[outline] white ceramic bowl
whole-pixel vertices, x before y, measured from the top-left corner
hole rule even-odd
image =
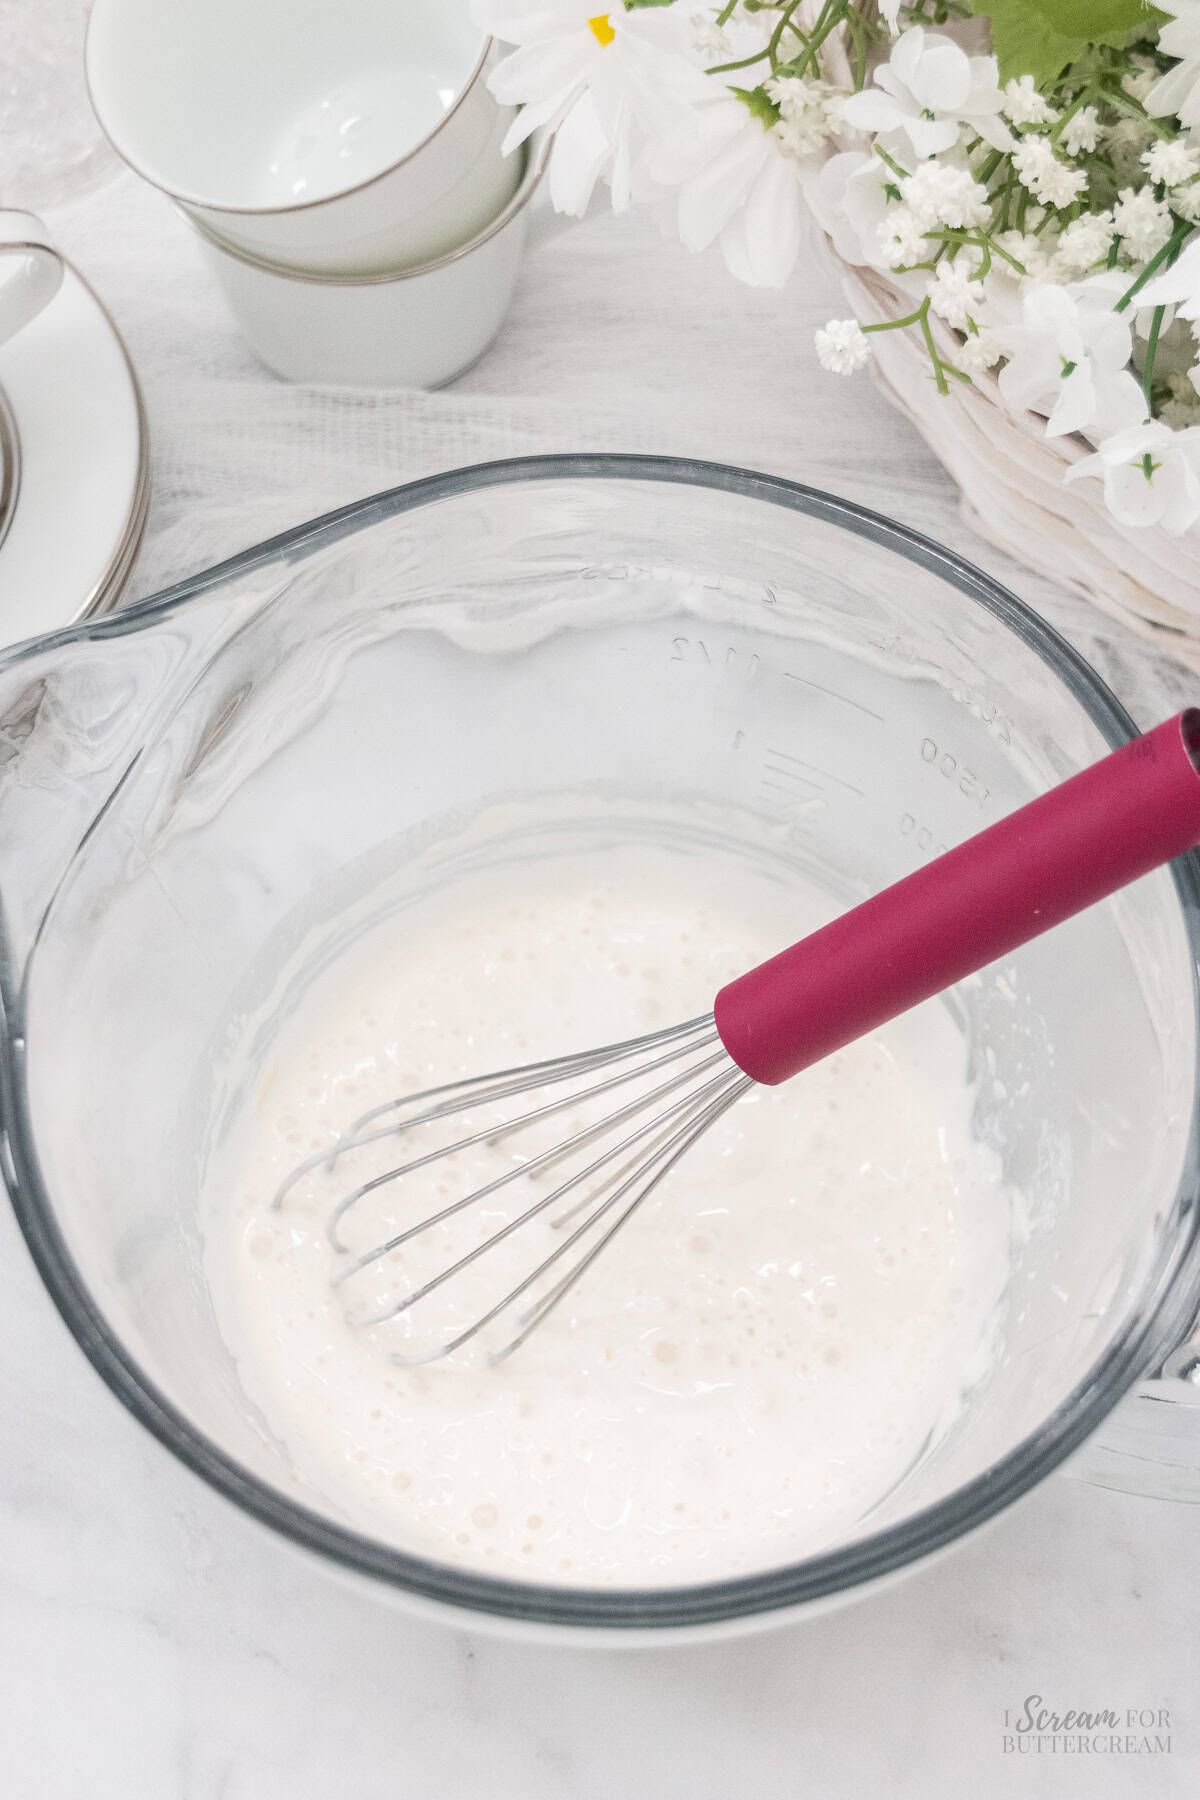
[[[458,0],[252,0],[94,0],[86,42],[86,71],[92,102],[102,127],[123,159],[223,242],[271,262],[309,271],[358,275],[426,263],[479,235],[511,199],[520,178],[520,165],[500,150],[513,111],[499,107],[486,86],[489,43]]]
[[[547,142],[529,152],[518,188],[506,207],[474,238],[447,254],[422,266],[357,278],[298,274],[219,241],[198,218],[187,215],[198,236],[202,256],[221,287],[247,343],[267,367],[287,379],[309,383],[369,387],[389,386],[438,387],[461,373],[481,355],[499,331],[511,299],[548,150]],[[559,217],[537,208],[538,225],[554,230]]]

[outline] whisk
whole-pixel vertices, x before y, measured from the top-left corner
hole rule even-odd
[[[555,1246],[492,1305],[433,1349],[392,1355],[402,1365],[432,1361],[455,1352],[524,1299],[516,1330],[488,1359],[493,1364],[512,1354],[551,1313],[675,1166],[725,1112],[756,1084],[776,1085],[1200,843],[1200,709],[1187,709],[722,988],[707,1014],[636,1038],[454,1082],[395,1100],[364,1113],[336,1143],[295,1168],[274,1197],[277,1208],[304,1175],[366,1145],[537,1093],[537,1104],[397,1163],[344,1194],[332,1212],[326,1231],[341,1260],[334,1281],[342,1284],[512,1184],[582,1160],[513,1217],[401,1297],[347,1316],[355,1323],[376,1324],[406,1311],[554,1207]],[[548,1121],[581,1108],[596,1108],[598,1116],[365,1251],[350,1250],[340,1233],[344,1219],[366,1196],[478,1146],[539,1134]]]

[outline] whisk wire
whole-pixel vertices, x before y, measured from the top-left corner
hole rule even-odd
[[[578,1106],[676,1059],[682,1052],[677,1052],[535,1109],[501,1125],[492,1125],[384,1172],[357,1186],[337,1204],[326,1227],[330,1245],[340,1252],[349,1249],[338,1236],[338,1226],[350,1209],[367,1195],[422,1168],[483,1143],[490,1144],[517,1130],[537,1123],[571,1107]],[[659,1097],[673,1091],[703,1069],[729,1059],[722,1049],[577,1133],[563,1143],[524,1162],[424,1222],[420,1229],[436,1223],[522,1176],[549,1166]],[[712,1040],[704,1038],[687,1047],[689,1052],[706,1046]],[[375,1254],[387,1254],[386,1247]]]
[[[335,1168],[341,1156],[382,1139],[553,1086],[565,1085],[568,1091],[400,1163],[358,1184],[337,1202],[326,1225],[327,1239],[343,1260],[332,1281],[338,1286],[469,1208],[475,1208],[520,1178],[537,1176],[601,1139],[610,1139],[601,1152],[408,1293],[345,1316],[352,1325],[380,1325],[409,1311],[547,1210],[576,1195],[550,1226],[556,1232],[586,1213],[538,1265],[464,1328],[430,1350],[392,1352],[394,1362],[408,1367],[441,1359],[474,1339],[599,1229],[597,1237],[519,1318],[517,1332],[487,1359],[494,1364],[512,1354],[573,1288],[616,1233],[653,1192],[691,1145],[754,1083],[728,1055],[710,1013],[641,1036],[589,1050],[448,1083],[371,1108],[356,1120],[347,1134],[294,1169],[275,1193],[276,1208],[307,1173]],[[586,1108],[633,1081],[640,1090],[550,1147],[517,1159],[513,1167],[357,1255],[341,1238],[339,1228],[348,1211],[368,1195],[436,1163],[529,1129],[569,1109]],[[634,1129],[620,1131],[634,1119],[643,1119]]]
[[[696,1041],[677,1044],[653,1062],[644,1064],[613,1080],[613,1086],[640,1076],[678,1056],[719,1040],[711,1013],[652,1034],[595,1049],[444,1084],[389,1101],[364,1113],[332,1144],[296,1164],[275,1192],[271,1209],[278,1210],[289,1192],[307,1175],[324,1166],[331,1171],[342,1156],[367,1145],[478,1106],[494,1104],[553,1081],[569,1080],[636,1055],[642,1049],[685,1037]],[[440,1095],[448,1097],[406,1119],[369,1131],[362,1129],[384,1114],[435,1099]],[[526,1123],[532,1114],[495,1128],[490,1135],[494,1139]],[[555,1104],[561,1111],[582,1097],[576,1094]],[[360,1192],[372,1191],[368,1184]]]
[[[688,1149],[751,1084],[750,1078],[735,1070],[717,1078],[692,1098],[691,1117],[668,1138],[665,1144],[616,1190],[546,1258],[479,1318],[443,1345],[416,1354],[392,1353],[392,1360],[400,1366],[418,1366],[439,1360],[462,1347],[503,1313],[580,1241],[631,1189],[640,1186],[633,1199],[603,1235],[528,1313],[517,1336],[487,1358],[491,1367],[512,1354],[583,1276],[584,1272]],[[424,1289],[408,1298],[397,1311],[406,1309],[521,1223],[524,1219],[515,1222],[426,1285]],[[696,1102],[701,1103],[700,1117],[696,1117]],[[656,1129],[659,1120],[646,1129]]]
[[[584,1275],[587,1269],[604,1250],[616,1234],[690,1148],[753,1083],[750,1077],[741,1075],[739,1070],[739,1077],[733,1080],[723,1096],[712,1104],[709,1113],[684,1136],[673,1154],[648,1180],[629,1205],[567,1275],[522,1318],[520,1332],[500,1349],[488,1355],[488,1365],[494,1367],[518,1349]],[[575,1241],[587,1231],[609,1207],[605,1205],[578,1229],[571,1241]],[[516,1290],[501,1306],[500,1311],[518,1295]]]
[[[724,1073],[695,1093],[689,1094],[554,1189],[420,1288],[391,1305],[386,1312],[371,1316],[370,1323],[378,1323],[403,1311],[552,1205],[676,1115],[696,1109],[716,1084],[728,1078]],[[538,1158],[509,1171],[356,1258],[333,1278],[335,1286],[434,1227],[449,1217],[486,1198],[518,1178],[534,1172],[548,1160],[557,1161],[638,1108],[627,1106]],[[717,1056],[689,1071],[669,1085],[676,1086],[708,1067],[728,1058]]]

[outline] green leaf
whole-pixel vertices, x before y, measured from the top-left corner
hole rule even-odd
[[[745,104],[752,116],[758,119],[768,131],[781,121],[781,109],[770,97],[763,85],[751,90],[733,87],[728,90]]]
[[[1165,15],[1140,0],[1033,0],[1033,4],[1053,30],[1065,36],[1081,38],[1088,43],[1102,42],[1110,34],[1149,34],[1163,22]]]
[[[972,14],[989,18],[1001,83],[1030,73],[1039,87],[1053,82],[1068,64],[1078,59],[1091,44],[1122,48],[1133,33],[1147,34],[1159,26],[1164,16],[1137,0],[968,0]]]

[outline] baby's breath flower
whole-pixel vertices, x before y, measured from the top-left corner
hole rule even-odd
[[[1113,211],[1113,224],[1122,241],[1123,253],[1133,262],[1142,262],[1152,256],[1169,238],[1172,226],[1170,210],[1164,202],[1159,201],[1149,186],[1137,190],[1130,188],[1122,189]]]
[[[1124,75],[1121,80],[1121,87],[1126,94],[1143,105],[1158,81],[1159,76],[1156,68],[1137,67]]]
[[[815,333],[815,343],[819,364],[827,371],[839,374],[851,374],[857,372],[870,360],[871,346],[857,319],[833,319]]]
[[[1151,180],[1171,186],[1185,182],[1200,172],[1200,155],[1183,137],[1172,140],[1158,140],[1139,157]]]
[[[1172,189],[1169,196],[1170,206],[1173,213],[1190,222],[1200,222],[1200,182],[1193,182]]]
[[[733,58],[733,48],[731,41],[712,15],[698,12],[691,19],[693,44],[698,56],[715,61]]]
[[[902,197],[917,224],[927,231],[942,226],[958,229],[970,228],[990,223],[990,204],[986,188],[974,178],[968,170],[930,160],[918,165],[916,171],[899,183]]]
[[[1095,150],[1099,139],[1100,126],[1098,110],[1093,106],[1089,105],[1083,107],[1069,118],[1063,127],[1060,138],[1061,145],[1068,155],[1074,155]]]
[[[776,136],[790,154],[799,158],[811,155],[823,147],[836,127],[836,115],[831,115],[832,90],[824,82],[812,82],[793,77],[769,79],[765,85],[769,96],[780,109],[781,117],[773,129]]]
[[[1123,117],[1103,128],[1102,138],[1118,181],[1141,179],[1140,157],[1142,153],[1157,137],[1153,127],[1138,118]]]
[[[1058,208],[1067,206],[1085,190],[1087,181],[1085,173],[1064,163],[1054,155],[1051,145],[1044,137],[1032,136],[1023,139],[1012,153],[1012,161],[1020,182],[1043,204]]]
[[[1001,358],[1003,351],[993,332],[985,328],[975,332],[968,332],[957,354],[958,365],[967,373],[973,375],[981,373],[994,366]]]
[[[1019,126],[1048,124],[1057,121],[1060,115],[1044,98],[1038,91],[1032,75],[1027,74],[1005,83],[1003,110],[1011,122]]]
[[[1010,229],[995,236],[993,240],[996,246],[1019,264],[1027,275],[1041,277],[1046,272],[1048,257],[1042,241],[1031,232]]]
[[[925,230],[918,222],[908,207],[901,205],[891,209],[878,229],[878,240],[882,257],[887,266],[893,268],[905,267],[926,259],[928,248]]]
[[[971,317],[982,306],[985,297],[982,283],[972,278],[970,266],[956,260],[954,264],[944,261],[939,263],[928,291],[931,309],[955,329],[966,332]]]
[[[1178,371],[1169,376],[1167,384],[1171,397],[1158,408],[1158,417],[1174,429],[1185,429],[1200,423],[1200,394],[1197,390],[1197,379],[1200,375],[1200,364],[1186,372]]]
[[[1055,273],[1064,279],[1072,279],[1084,273],[1105,259],[1115,233],[1112,211],[1107,210],[1099,213],[1087,213],[1068,223],[1061,232],[1055,250]]]

